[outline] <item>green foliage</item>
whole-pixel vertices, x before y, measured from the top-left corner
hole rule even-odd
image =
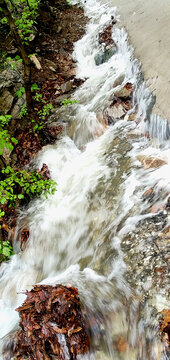
[[[2,170],[2,174],[6,175],[5,179],[0,181],[0,205],[7,204],[9,208],[11,206],[15,207],[18,200],[23,200],[28,201],[34,197],[39,197],[43,193],[47,198],[47,194],[51,193],[53,194],[56,190],[56,185],[55,181],[46,179],[42,176],[40,172],[36,171],[27,172],[26,170],[14,170],[9,165],[6,169]]]
[[[11,115],[0,115],[0,127],[3,127],[8,124],[12,117]]]
[[[19,55],[16,55],[15,58],[9,57],[5,58],[4,61],[5,59],[4,64],[6,64],[4,65],[9,64],[12,70],[16,67],[18,63],[22,63],[22,60]]]
[[[65,99],[60,103],[65,106],[66,106],[70,104],[72,105],[76,103],[80,103],[79,102],[78,100],[67,99]]]
[[[40,111],[38,111],[38,114],[40,117],[41,118],[44,120],[46,119],[46,117],[50,115],[51,111],[52,109],[53,111],[53,105],[49,103],[45,105],[44,105]]]
[[[8,23],[7,19],[8,18],[4,17],[0,20],[1,25],[2,23],[3,25]]]
[[[18,32],[20,36],[22,41],[25,45],[29,45],[29,42],[32,38],[32,36],[35,32],[35,28],[37,23],[36,21],[38,14],[38,8],[40,1],[41,0],[18,0],[8,1],[6,0],[7,4],[8,4],[8,8],[18,29]],[[1,23],[6,25],[8,21],[6,17],[2,17],[0,21]]]
[[[15,95],[19,98],[23,97],[21,96],[25,93],[25,89],[26,88],[22,87],[17,91],[16,91]]]
[[[42,94],[38,93],[36,93],[33,97],[34,100],[38,102],[41,101],[42,103]]]
[[[31,88],[31,92],[36,91],[40,90],[39,89],[38,85],[35,83],[33,84],[32,84]]]
[[[4,241],[0,243],[0,262],[1,262],[8,259],[10,256],[14,254],[13,249],[9,241]]]
[[[14,147],[13,144],[17,144],[18,140],[13,137],[11,137],[7,129],[5,129],[3,128],[7,125],[11,118],[11,115],[1,115],[0,118],[0,155],[3,155],[3,149],[5,148],[10,150],[11,151],[12,151]]]
[[[27,106],[25,105],[24,104],[21,108],[21,110],[19,114],[19,117],[22,118],[22,117],[27,115],[28,113]]]

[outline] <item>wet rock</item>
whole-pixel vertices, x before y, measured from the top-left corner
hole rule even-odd
[[[144,199],[150,199],[151,200],[152,199],[154,195],[153,190],[153,188],[150,188],[146,191],[145,192],[143,195]]]
[[[166,207],[166,205],[164,204],[154,204],[151,209],[150,212],[152,213],[156,213],[162,211],[164,211]]]
[[[65,95],[58,96],[54,101],[54,102],[56,105],[61,104],[62,104],[62,101],[66,99],[69,99],[70,98],[70,94],[63,94]],[[49,117],[52,118],[52,117],[53,116]]]
[[[127,114],[124,119],[124,120],[129,121],[135,121],[136,115],[136,113],[132,113],[134,114]]]
[[[72,81],[67,81],[67,82],[61,85],[61,89],[63,93],[66,93],[70,91],[72,87],[73,83]]]
[[[102,49],[95,57],[95,62],[97,66],[98,66],[106,62],[115,54],[117,50],[115,45],[110,46],[112,47],[105,48],[102,52]]]
[[[113,124],[117,119],[121,119],[126,113],[126,112],[122,105],[120,104],[117,105],[119,106],[111,106],[106,109],[105,109],[103,117],[106,123],[106,124],[110,125],[108,124]]]
[[[133,88],[131,83],[127,83],[124,87],[115,94],[117,97],[124,99],[126,99],[130,97],[133,91]]]
[[[148,157],[144,155],[140,155],[137,157],[140,162],[141,162],[143,166],[144,164],[144,169],[157,168],[158,168],[168,163],[165,160],[157,158],[152,157]]]
[[[7,114],[10,110],[11,109],[14,98],[12,94],[7,90],[4,90],[0,98],[0,113],[5,114]]]

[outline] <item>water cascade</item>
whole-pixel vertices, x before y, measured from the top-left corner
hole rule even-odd
[[[16,253],[8,263],[3,263],[0,268],[0,344],[1,348],[10,334],[17,330],[19,318],[15,308],[21,304],[25,298],[24,291],[31,288],[34,283],[53,284],[60,283],[65,284],[70,283],[78,288],[81,300],[90,329],[91,351],[84,359],[147,360],[166,360],[166,352],[159,338],[158,318],[162,310],[168,308],[167,295],[166,269],[160,280],[153,276],[157,276],[156,268],[165,267],[166,259],[158,249],[157,242],[158,235],[168,224],[168,212],[165,208],[170,188],[168,177],[170,170],[170,153],[167,142],[170,131],[168,122],[151,114],[153,98],[142,79],[139,62],[133,58],[133,48],[129,45],[126,32],[115,24],[112,28],[112,38],[117,49],[108,60],[96,66],[95,59],[103,50],[97,36],[110,24],[112,18],[120,20],[112,0],[81,0],[85,13],[89,18],[85,36],[75,44],[73,56],[77,63],[77,78],[87,79],[72,97],[79,101],[73,105],[64,106],[56,111],[55,117],[62,120],[65,125],[65,135],[54,145],[48,145],[39,153],[34,161],[35,166],[41,168],[43,163],[48,165],[52,177],[57,183],[57,191],[47,199],[43,197],[30,203],[28,208],[22,210],[17,225],[15,249]],[[134,89],[131,107],[125,114],[108,126],[101,119],[114,95],[124,88],[128,82]],[[20,253],[18,246],[21,230],[27,226],[30,230],[30,237],[24,250]],[[141,161],[149,157],[165,161],[161,167],[145,167]],[[155,202],[164,208],[161,212],[151,212],[150,208]],[[152,199],[144,195],[149,189],[154,189]],[[134,121],[129,121],[134,113]],[[149,132],[150,138],[144,135]],[[79,2],[72,0],[73,4]]]

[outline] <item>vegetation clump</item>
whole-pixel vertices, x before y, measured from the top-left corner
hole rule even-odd
[[[0,182],[0,203],[1,207],[0,214],[0,229],[4,227],[6,212],[9,212],[10,208],[14,209],[20,205],[26,204],[35,197],[39,197],[43,193],[47,198],[48,194],[53,194],[56,190],[56,185],[55,181],[51,179],[44,174],[38,171],[33,171],[27,172],[26,170],[22,170],[12,169],[9,165],[6,168],[2,170],[2,176],[4,177]],[[0,262],[9,258],[13,253],[11,245],[8,241],[2,241],[0,248]]]

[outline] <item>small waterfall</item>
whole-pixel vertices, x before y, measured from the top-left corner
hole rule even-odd
[[[80,102],[56,110],[57,118],[64,119],[66,126],[66,135],[55,144],[46,146],[39,153],[34,161],[34,166],[41,168],[43,163],[48,165],[52,177],[57,183],[57,192],[47,198],[42,197],[30,202],[29,207],[22,210],[17,224],[15,254],[8,263],[3,263],[0,269],[0,291],[1,295],[0,306],[0,346],[2,347],[9,335],[17,329],[19,319],[15,308],[19,306],[25,298],[24,291],[31,289],[33,284],[38,283],[46,284],[69,283],[78,288],[88,327],[91,344],[91,353],[79,359],[154,360],[166,360],[158,333],[158,316],[160,311],[168,307],[166,284],[158,286],[154,283],[149,265],[161,267],[161,259],[156,251],[156,238],[163,227],[168,223],[166,210],[158,217],[149,210],[154,203],[160,201],[162,207],[166,204],[170,188],[169,175],[170,165],[170,151],[166,143],[170,132],[168,122],[151,114],[154,99],[142,79],[139,62],[133,58],[133,48],[129,45],[126,31],[113,25],[112,36],[117,49],[109,60],[99,65],[95,64],[95,58],[102,48],[97,36],[110,23],[111,19],[120,19],[111,0],[71,0],[73,4],[82,3],[85,13],[89,18],[85,36],[75,44],[73,56],[77,63],[77,78],[87,79],[72,97]],[[109,105],[112,97],[128,83],[131,83],[134,89],[132,105],[125,115],[109,127],[101,120],[102,115]],[[145,169],[140,160],[148,157],[161,159],[164,163],[162,167]],[[21,231],[25,227],[29,228],[30,236],[24,252],[19,251],[18,241]],[[157,138],[161,146],[157,148],[150,139],[144,136],[148,130],[150,137]],[[65,349],[65,359],[69,359],[65,339],[60,335],[59,341]],[[149,189],[154,189],[152,199],[143,196]],[[127,121],[135,113],[135,121]],[[153,265],[156,260],[159,265]]]

